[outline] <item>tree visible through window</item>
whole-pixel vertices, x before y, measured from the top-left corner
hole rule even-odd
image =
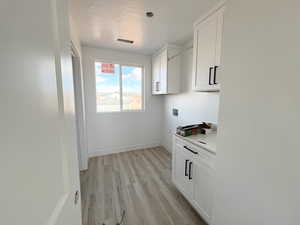
[[[143,109],[143,71],[142,67],[133,66],[107,63],[96,62],[95,65],[96,87],[96,96],[97,112],[107,112],[130,111],[138,111]]]

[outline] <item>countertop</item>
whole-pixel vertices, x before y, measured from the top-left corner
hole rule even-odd
[[[205,149],[210,152],[214,154],[216,154],[216,145],[217,133],[215,132],[216,133],[204,134],[206,135],[202,134],[193,135],[185,137],[175,134],[178,137],[193,144],[197,146]],[[204,143],[201,143],[202,142]]]

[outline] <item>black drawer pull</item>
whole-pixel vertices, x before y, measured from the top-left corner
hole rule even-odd
[[[192,171],[192,162],[190,162],[189,165],[189,180],[192,180],[191,171],[192,173],[191,169]]]
[[[209,70],[209,85],[213,85],[211,82],[212,71],[214,68],[215,67],[210,67]]]
[[[186,146],[184,146],[185,149],[193,153],[193,154],[197,154],[199,153],[192,150]]]
[[[188,176],[187,171],[187,165],[189,160],[185,160],[185,176]]]
[[[216,82],[217,70],[218,66],[214,66],[214,75],[213,84],[219,84]]]

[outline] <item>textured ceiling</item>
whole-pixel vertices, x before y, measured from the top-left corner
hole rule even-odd
[[[77,26],[81,42],[85,45],[131,51],[146,54],[151,54],[162,46],[167,43],[178,44],[182,44],[191,39],[193,31],[193,22],[219,1],[217,0],[70,0],[72,16]],[[134,40],[134,44],[119,43],[115,40],[119,38]],[[144,15],[147,11],[151,11],[155,14],[153,18],[148,18]]]

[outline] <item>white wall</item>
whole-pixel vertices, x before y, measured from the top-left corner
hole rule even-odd
[[[172,136],[175,132],[177,126],[182,125],[188,125],[204,121],[208,122],[217,123],[218,110],[219,100],[219,93],[210,93],[198,92],[192,91],[192,67],[193,55],[192,42],[190,42],[185,45],[185,51],[181,55],[181,90],[180,94],[170,95],[166,95],[164,98],[164,110],[163,121],[164,125],[163,134],[163,145],[168,151],[172,151]],[[179,109],[179,117],[172,116],[172,109],[174,108]]]
[[[70,32],[71,40],[73,44],[78,52],[79,56],[81,57],[82,52],[81,50],[81,46],[79,36],[78,29],[76,25],[76,23],[70,11],[69,17],[70,25]]]
[[[213,225],[300,225],[300,192],[300,146],[299,142],[300,112],[299,76],[300,42],[299,15],[300,2],[293,0],[278,1],[268,0],[256,0],[248,1],[232,0],[228,2],[225,18],[224,49],[223,60],[224,70],[222,78],[222,90],[220,102],[219,133],[217,163],[217,192],[214,206],[215,208]]]
[[[79,36],[78,29],[77,27],[74,19],[70,12],[69,16],[70,26],[70,32],[71,40],[73,44],[78,52],[78,53],[81,58],[81,48]]]
[[[98,155],[122,151],[126,150],[143,148],[152,146],[156,146],[161,143],[162,123],[162,106],[163,100],[161,96],[151,96],[151,58],[148,56],[99,48],[83,47],[83,64],[84,74],[85,94],[88,140],[88,151],[90,156]],[[145,94],[146,108],[145,112],[134,112],[96,113],[96,94],[95,85],[94,62],[97,60],[104,60],[108,61],[143,65],[145,69]]]

